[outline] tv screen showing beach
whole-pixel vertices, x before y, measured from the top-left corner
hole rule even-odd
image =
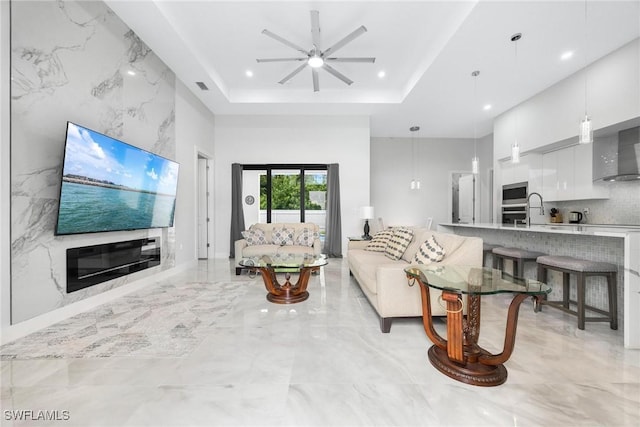
[[[57,235],[167,227],[173,226],[179,164],[175,162],[78,125],[68,121],[56,233]]]

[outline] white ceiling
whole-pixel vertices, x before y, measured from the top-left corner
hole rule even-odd
[[[214,114],[353,114],[370,116],[372,136],[409,137],[409,126],[420,125],[419,137],[472,137],[491,133],[493,118],[610,52],[640,36],[640,0],[588,1],[585,26],[585,1],[319,1],[130,1],[106,0],[107,4],[140,36]],[[335,63],[333,67],[354,81],[350,87],[321,69],[319,92],[313,92],[311,72],[308,67],[284,86],[277,83],[301,63],[256,63],[256,58],[300,57],[298,52],[261,33],[265,28],[306,49],[312,49],[310,13],[311,9],[319,11],[322,49],[329,47],[361,25],[369,30],[336,52],[337,57],[376,57],[376,63]],[[518,31],[524,35],[516,46],[509,38]],[[561,61],[560,56],[565,51],[575,52],[570,60]],[[210,91],[200,91],[195,81],[205,82]],[[475,82],[470,73],[475,70],[481,71]],[[254,73],[251,79],[244,74],[248,69]],[[481,109],[486,104],[492,104],[491,111]],[[381,79],[376,75],[383,70],[387,75]]]

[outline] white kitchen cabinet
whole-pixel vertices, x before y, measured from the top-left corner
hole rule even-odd
[[[515,164],[511,163],[511,160],[505,160],[500,162],[501,176],[501,184],[504,185],[523,182],[529,182],[529,187],[540,187],[541,185],[540,171],[541,167],[541,155],[536,153],[528,153],[520,158],[520,162]],[[536,188],[532,191],[538,191]]]
[[[607,186],[601,183],[593,183],[593,144],[579,144],[542,155],[542,188],[545,201],[562,201],[596,199],[604,199],[609,197]]]
[[[574,147],[568,147],[570,148],[556,151],[557,159],[557,200],[572,200],[574,199],[573,195],[575,190],[574,171],[575,167],[574,158]]]
[[[502,185],[504,185],[528,181],[528,165],[525,157],[523,157],[519,163],[514,164],[509,160],[507,160],[500,162],[501,168],[501,181]]]

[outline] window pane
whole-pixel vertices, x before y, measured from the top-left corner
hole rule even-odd
[[[327,176],[326,171],[305,171],[305,222],[310,223],[314,223],[318,225],[320,229],[320,237],[323,242],[325,233],[326,213]]]
[[[261,222],[266,222],[266,214],[262,207],[262,177],[265,176],[266,171],[246,170],[243,173],[243,206],[245,222],[245,227],[248,228],[253,224]]]

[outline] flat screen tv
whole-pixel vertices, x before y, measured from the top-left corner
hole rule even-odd
[[[173,226],[179,165],[175,162],[68,121],[67,128],[58,214],[55,235],[62,235],[167,227]]]

